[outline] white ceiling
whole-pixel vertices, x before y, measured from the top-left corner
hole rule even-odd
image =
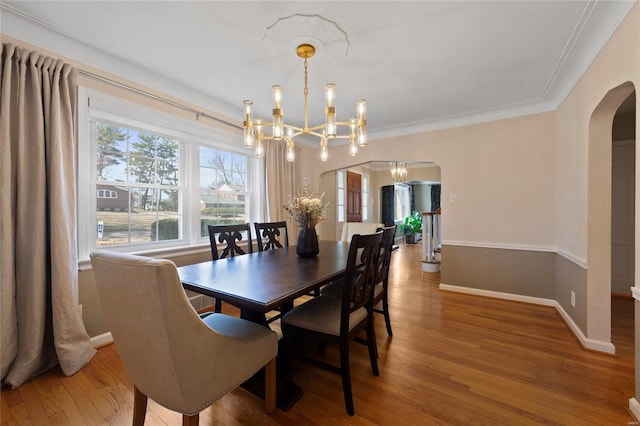
[[[269,117],[272,106],[270,85],[283,84],[285,121],[301,126],[303,63],[293,52],[298,40],[321,39],[320,53],[309,61],[310,126],[321,122],[324,105],[322,89],[325,82],[337,83],[337,118],[343,122],[355,113],[355,100],[367,98],[369,139],[556,109],[636,2],[632,1],[357,1],[227,1],[1,1],[1,32],[207,108],[241,121],[243,99],[253,99],[257,116]],[[296,14],[317,14],[339,25],[349,40],[345,55],[344,41],[316,25],[282,25],[275,40],[266,29],[280,19]]]

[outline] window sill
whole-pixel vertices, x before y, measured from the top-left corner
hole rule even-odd
[[[211,246],[207,243],[205,244],[201,244],[177,247],[166,248],[131,252],[127,253],[157,258],[170,258],[176,256],[180,256],[198,254],[211,251]],[[84,271],[91,270],[91,263],[90,259],[83,259],[78,261],[78,271]]]

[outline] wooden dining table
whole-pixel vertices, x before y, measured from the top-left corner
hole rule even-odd
[[[319,241],[319,253],[316,257],[304,258],[297,256],[295,246],[254,253],[179,267],[178,272],[184,288],[190,291],[220,299],[240,308],[240,317],[267,326],[265,313],[278,309],[285,311],[291,308],[295,299],[318,289],[323,285],[341,277],[345,272],[349,250],[349,243],[332,241]],[[302,396],[302,391],[291,379],[286,362],[281,362],[283,357],[279,356],[277,386],[277,404],[279,408],[287,410]],[[244,387],[256,394],[261,394],[265,389],[260,386],[260,377],[255,377],[252,381],[246,382]],[[279,352],[285,351],[284,345],[280,345]]]

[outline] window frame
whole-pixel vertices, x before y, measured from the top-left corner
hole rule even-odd
[[[264,200],[264,159],[255,157],[242,146],[242,136],[240,132],[235,133],[224,131],[206,124],[195,122],[163,111],[126,100],[86,87],[78,86],[77,180],[78,254],[80,270],[90,266],[89,255],[91,251],[106,248],[97,246],[96,217],[97,197],[96,146],[91,139],[91,129],[93,121],[104,121],[176,139],[180,142],[179,151],[179,212],[183,220],[178,240],[156,241],[140,244],[109,246],[110,250],[139,254],[170,255],[176,253],[186,253],[192,250],[202,251],[209,249],[208,236],[200,236],[200,226],[199,147],[204,146],[247,156],[247,201],[249,205],[248,221],[262,221]]]

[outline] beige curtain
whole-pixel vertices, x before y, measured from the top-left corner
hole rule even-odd
[[[15,388],[31,377],[59,363],[65,375],[74,374],[88,362],[95,353],[84,327],[78,306],[76,232],[76,146],[74,126],[74,110],[76,99],[76,71],[68,64],[10,44],[2,44],[0,73],[0,194],[1,198],[0,215],[0,365],[3,383]]]
[[[286,220],[289,233],[289,244],[296,244],[298,232],[297,226],[288,215],[283,206],[288,201],[290,196],[296,196],[300,190],[300,174],[297,166],[301,153],[301,149],[295,146],[294,151],[297,161],[290,162],[286,160],[286,142],[282,141],[269,141],[265,146],[266,201],[267,205],[268,221],[279,221]]]

